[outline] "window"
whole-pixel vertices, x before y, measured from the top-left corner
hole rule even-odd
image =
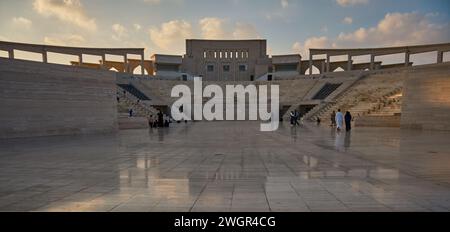
[[[209,72],[213,72],[214,70],[214,65],[207,65],[207,71]]]
[[[229,72],[230,70],[230,65],[224,65],[223,68],[224,73],[225,72]]]
[[[203,58],[206,58],[207,57],[207,53],[206,50],[203,54]]]
[[[239,65],[239,70],[240,72],[244,72],[247,71],[247,65]]]

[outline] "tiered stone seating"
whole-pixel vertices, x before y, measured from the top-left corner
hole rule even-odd
[[[143,93],[135,87],[133,85],[127,84],[118,84],[122,89],[133,95],[137,98],[141,100],[152,100],[149,98]]]
[[[385,99],[399,93],[402,89],[404,77],[399,73],[384,73],[380,74],[374,74],[362,79],[340,96],[330,103],[326,103],[326,106],[316,112],[315,114],[309,115],[309,119],[313,120],[317,117],[324,119],[330,118],[332,111],[336,111],[339,109],[344,112],[348,110],[352,113],[353,116],[358,117],[364,116],[385,101]]]
[[[118,94],[119,100],[120,98],[118,105],[118,112],[123,114],[126,113],[128,118],[128,111],[131,107],[132,108],[135,116],[142,117],[146,117],[149,115],[156,115],[158,112],[158,110],[151,106],[147,103],[149,101],[143,101],[139,99],[133,95],[127,94],[123,94],[123,91],[119,91]],[[119,88],[119,90],[124,90],[121,88]]]
[[[327,83],[313,98],[315,100],[323,100],[325,99],[338,88],[342,85],[342,83],[334,84]]]
[[[397,94],[387,99],[383,102],[376,108],[371,110],[368,114],[370,116],[392,116],[401,114],[402,104],[402,94]]]
[[[384,99],[374,107],[370,110],[364,116],[358,117],[355,121],[355,126],[376,127],[400,127],[401,113],[402,95],[403,94],[399,93],[392,96],[388,97]]]

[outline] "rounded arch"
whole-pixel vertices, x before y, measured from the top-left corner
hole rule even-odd
[[[108,70],[110,71],[117,72],[119,72],[116,68],[112,67]]]

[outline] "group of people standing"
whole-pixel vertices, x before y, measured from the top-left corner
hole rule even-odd
[[[299,112],[296,109],[295,111],[291,111],[290,114],[290,124],[293,126],[300,126],[299,120],[301,120],[301,116]]]
[[[337,128],[337,131],[342,131],[344,128],[344,122],[345,124],[345,130],[348,131],[346,132],[351,131],[351,123],[353,119],[353,118],[350,112],[348,111],[346,111],[345,116],[341,111],[339,108],[337,114],[334,110],[331,114],[331,126]]]
[[[169,127],[170,123],[170,117],[162,113],[161,110],[160,110],[157,115],[157,117],[153,117],[153,115],[149,115],[148,118],[148,123],[150,128],[167,127]]]

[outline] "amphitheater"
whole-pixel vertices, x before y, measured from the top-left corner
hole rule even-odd
[[[233,41],[187,40],[185,56],[155,54],[147,61],[142,48],[83,48],[0,42],[0,110],[0,211],[450,211],[450,147],[448,141],[450,125],[450,43],[399,47],[355,49],[310,49],[309,59],[305,60],[298,54],[267,56],[265,40],[247,40]],[[176,99],[170,97],[172,87],[181,84],[193,87],[194,76],[203,77],[203,85],[279,85],[280,116],[285,120],[277,131],[265,133],[258,130],[258,121],[172,123],[170,128],[148,129],[147,115],[155,115],[160,110],[170,115],[170,107]],[[338,109],[351,112],[354,117],[354,130],[350,133],[337,133],[329,125],[331,112]],[[292,110],[298,110],[303,116],[303,125],[295,129],[286,122]],[[48,56],[55,53],[69,55],[76,58],[66,65],[51,63]],[[434,63],[414,65],[411,57],[422,53],[434,55]],[[404,55],[404,62],[385,64],[377,58],[394,54]],[[37,54],[42,60],[25,60],[14,55],[19,51]],[[98,63],[84,61],[86,56],[98,56]],[[109,55],[122,57],[122,61],[108,60]],[[367,62],[357,62],[356,57],[368,57]],[[344,61],[332,61],[334,57],[345,57]],[[131,107],[135,113],[133,118],[127,114]],[[314,123],[321,118],[321,126]]]

